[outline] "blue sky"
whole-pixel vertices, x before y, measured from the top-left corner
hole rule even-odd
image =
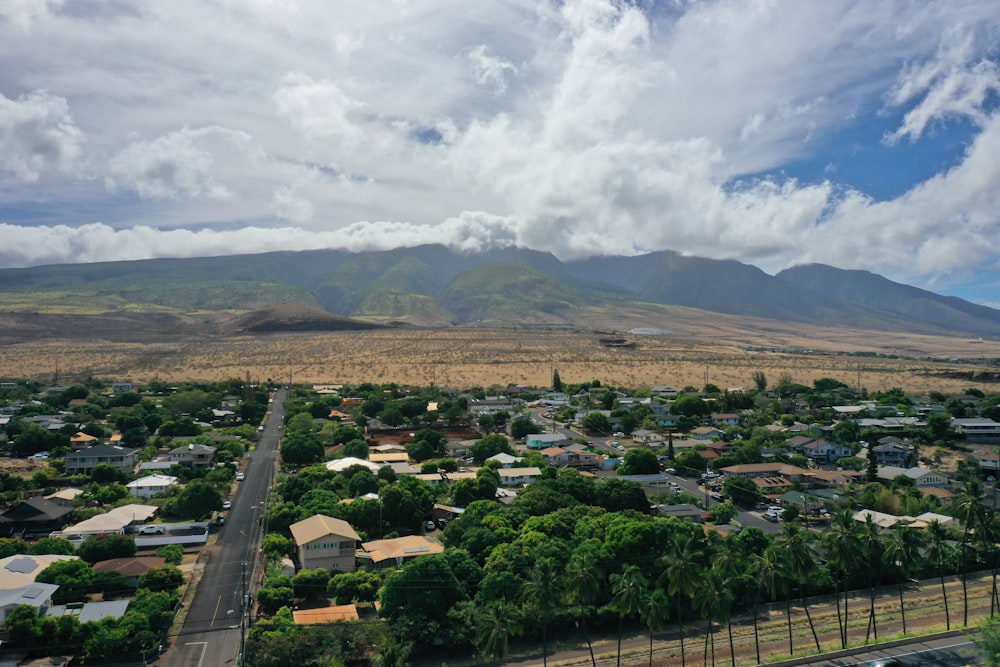
[[[92,1],[36,0],[0,4],[0,60],[13,65],[0,69],[0,266],[338,247],[363,251],[439,241],[465,251],[512,244],[552,252],[563,259],[664,249],[752,263],[771,273],[807,261],[874,271],[892,279],[994,305],[1000,304],[997,249],[1000,245],[1000,11],[978,0],[915,3],[902,1],[688,0],[625,2],[610,0],[395,0],[377,3],[255,0]]]

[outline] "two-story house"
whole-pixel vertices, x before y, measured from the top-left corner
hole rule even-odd
[[[138,450],[126,447],[98,444],[66,455],[64,460],[66,475],[72,475],[76,474],[89,475],[97,465],[106,464],[131,472],[135,467]]]
[[[168,458],[171,464],[176,464],[191,468],[203,468],[211,466],[215,458],[216,448],[211,446],[194,443],[190,443],[173,449],[168,453]]]
[[[317,514],[289,526],[296,548],[299,564],[302,569],[324,568],[331,571],[348,572],[354,571],[357,546],[361,539],[354,529],[345,521],[321,514]]]

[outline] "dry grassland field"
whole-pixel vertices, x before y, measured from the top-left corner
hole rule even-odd
[[[786,372],[794,382],[809,385],[818,377],[831,377],[875,391],[898,386],[909,392],[960,393],[972,385],[987,392],[998,391],[997,371],[984,361],[1000,358],[998,341],[813,327],[720,315],[709,320],[690,321],[679,318],[656,335],[629,333],[621,321],[606,322],[597,314],[586,323],[595,330],[585,331],[527,329],[415,328],[323,333],[276,333],[251,336],[213,333],[196,327],[167,337],[117,336],[113,341],[89,331],[86,339],[52,338],[9,340],[0,348],[0,377],[32,377],[51,382],[58,370],[60,382],[85,378],[175,381],[243,377],[305,383],[372,381],[419,385],[435,384],[456,389],[516,383],[547,387],[556,368],[567,383],[598,379],[605,383],[636,389],[661,384],[702,387],[707,381],[724,388],[752,386],[751,373],[762,369],[773,383]],[[631,328],[655,326],[638,321],[623,323]],[[856,351],[897,356],[852,356]],[[622,346],[608,346],[608,339],[626,343]]]

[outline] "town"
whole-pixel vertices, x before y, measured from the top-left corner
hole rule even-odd
[[[556,651],[582,650],[584,665],[610,656],[627,664],[753,664],[988,623],[1000,603],[996,582],[1000,553],[996,503],[1000,456],[1000,394],[972,386],[961,395],[908,395],[899,389],[871,392],[831,377],[802,386],[786,375],[773,382],[756,370],[745,387],[611,387],[596,381],[564,383],[555,370],[550,387],[500,386],[453,389],[382,384],[291,386],[247,379],[176,385],[88,379],[68,386],[46,386],[26,378],[0,382],[0,474],[4,508],[0,518],[0,607],[4,654],[31,665],[125,660],[150,664],[195,648],[255,666],[298,664],[500,664],[509,658],[546,664]],[[220,630],[202,643],[189,638]]]

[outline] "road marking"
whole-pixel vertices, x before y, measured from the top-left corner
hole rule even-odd
[[[221,594],[218,599],[217,604],[214,611],[212,616],[212,620],[209,627],[213,627],[218,614],[219,609],[221,605]]]
[[[197,663],[197,667],[202,667],[202,666],[207,648],[207,642],[189,642],[184,645],[188,646],[197,645],[201,645],[201,655]]]

